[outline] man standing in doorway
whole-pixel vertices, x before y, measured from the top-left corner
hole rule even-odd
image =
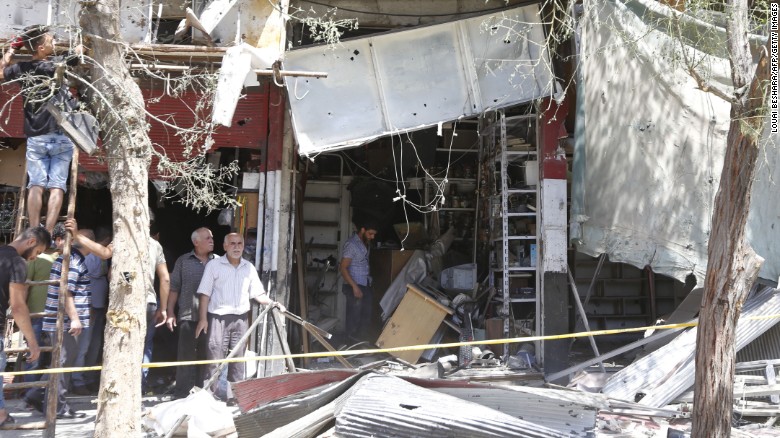
[[[215,257],[212,253],[214,245],[213,234],[208,228],[203,227],[195,230],[191,236],[193,250],[179,257],[176,262],[171,276],[170,289],[167,304],[167,326],[172,332],[178,324],[179,329],[177,361],[183,361],[202,360],[206,358],[207,340],[205,335],[196,337],[195,332],[199,316],[199,300],[197,292],[207,263]],[[201,366],[180,366],[176,368],[175,398],[184,398],[188,396],[191,389],[197,385],[202,385],[203,375]],[[178,301],[179,311],[177,320],[175,308]]]
[[[52,81],[55,75],[56,63],[63,62],[71,66],[78,64],[83,49],[80,44],[67,57],[53,57],[55,50],[55,38],[49,27],[37,25],[26,28],[22,36],[15,39],[0,61],[0,80],[21,82],[21,89],[24,96],[24,132],[27,138],[27,150],[26,154],[29,192],[27,200],[29,224],[36,225],[40,223],[43,194],[45,189],[50,190],[46,216],[46,228],[50,233],[56,224],[64,196],[74,147],[70,138],[65,135],[46,106],[50,100],[67,111],[75,109],[77,105],[65,83],[56,92],[52,92]],[[32,60],[9,65],[15,52],[25,46],[32,52]]]
[[[37,342],[30,319],[29,310],[26,303],[26,287],[25,283],[27,267],[26,262],[33,260],[48,247],[51,240],[50,233],[41,227],[27,229],[19,237],[7,246],[0,246],[0,328],[0,370],[4,370],[6,365],[6,355],[4,351],[4,331],[6,323],[6,312],[10,309],[13,318],[26,340],[30,351],[27,357],[27,362],[33,362],[38,360],[40,353],[40,348]],[[5,408],[3,393],[3,379],[0,377],[0,428],[15,421]]]
[[[344,245],[340,267],[340,272],[344,280],[342,291],[346,297],[346,317],[345,326],[347,338],[359,341],[366,340],[372,317],[373,295],[369,265],[370,245],[377,233],[377,226],[369,222],[356,224],[357,231]]]
[[[149,263],[147,272],[149,276],[147,293],[146,332],[144,345],[143,360],[144,364],[151,362],[153,350],[153,340],[156,327],[165,324],[167,317],[166,307],[168,299],[170,284],[170,277],[162,247],[158,241],[152,237],[153,226],[150,230],[149,245]],[[148,386],[148,380],[149,368],[144,367],[142,370],[142,395],[150,389]],[[156,273],[159,283],[159,306],[157,295],[154,289],[154,279]]]
[[[285,310],[284,306],[270,299],[261,282],[254,266],[242,258],[244,243],[243,237],[236,233],[230,233],[225,237],[223,245],[226,255],[214,259],[207,264],[200,284],[197,291],[199,295],[199,318],[195,333],[196,338],[203,332],[208,335],[207,359],[212,360],[225,358],[231,350],[236,348],[238,342],[248,329],[248,319],[251,308],[250,300],[254,299],[258,304],[277,306],[281,311]],[[245,378],[245,363],[229,363],[227,378],[228,382],[236,382]],[[217,397],[227,401],[228,394],[215,384],[212,390]],[[215,372],[217,365],[208,365],[209,375]]]

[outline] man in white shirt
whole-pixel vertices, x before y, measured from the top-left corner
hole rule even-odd
[[[223,245],[225,255],[212,260],[207,264],[197,292],[199,296],[199,318],[195,333],[196,339],[202,332],[208,334],[207,360],[224,359],[247,331],[252,299],[263,305],[274,305],[285,311],[283,306],[269,298],[260,280],[254,265],[242,258],[244,247],[243,237],[235,232],[225,236]],[[229,363],[227,379],[230,383],[245,379],[245,363]],[[228,396],[215,385],[212,389],[216,396],[224,400]],[[208,365],[209,376],[215,372],[217,364]]]

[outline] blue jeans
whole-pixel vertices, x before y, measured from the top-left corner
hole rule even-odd
[[[373,304],[373,289],[369,286],[359,286],[363,294],[361,299],[355,298],[351,285],[344,283],[342,290],[346,298],[346,313],[345,330],[347,336],[359,340],[367,340],[369,333],[371,321]]]
[[[151,363],[153,347],[153,341],[155,330],[155,320],[154,318],[158,307],[156,303],[147,303],[146,322],[147,323],[146,330],[143,354],[143,363]],[[149,368],[142,368],[142,387],[145,391],[147,383],[147,377],[149,373]]]
[[[83,367],[85,364],[85,360],[92,336],[92,327],[84,328],[78,338],[78,348],[74,364],[74,367]],[[85,387],[86,383],[85,378],[85,373],[81,372],[72,373],[72,387]]]
[[[43,340],[43,318],[35,318],[31,319],[31,323],[36,340],[39,346],[44,345]],[[23,361],[23,370],[27,371],[32,370],[36,370],[40,368],[40,358],[30,363]],[[32,382],[40,380],[41,375],[26,375],[23,380],[26,382]]]
[[[7,358],[4,349],[4,340],[3,333],[0,332],[0,370],[5,370]],[[0,377],[0,409],[4,409],[5,405],[3,393],[3,378]],[[5,328],[3,325],[3,329]]]
[[[74,146],[70,138],[61,133],[50,133],[44,135],[28,138],[26,155],[28,179],[28,189],[33,186],[38,186],[49,189],[56,188],[66,191],[66,185],[73,153]]]

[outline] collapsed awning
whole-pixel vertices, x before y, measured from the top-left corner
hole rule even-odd
[[[608,254],[611,261],[624,262],[640,267],[651,266],[654,271],[682,280],[692,273],[702,285],[707,263],[707,254],[715,196],[719,186],[730,120],[730,104],[715,95],[702,91],[681,64],[680,40],[668,35],[658,23],[675,12],[660,3],[640,0],[628,2],[613,0],[586,8],[581,29],[580,49],[581,71],[579,109],[572,198],[572,238],[577,240],[579,250],[590,255]],[[780,166],[780,136],[770,133],[768,122],[761,141],[762,150],[754,182],[747,236],[755,251],[765,259],[760,277],[777,281],[780,270],[780,217],[777,212],[777,173]],[[692,33],[720,35],[724,42],[697,49],[691,46],[684,47],[706,70],[707,79],[724,88],[731,87],[729,63],[724,55],[726,31],[680,16]],[[762,43],[752,36],[753,48],[757,49]]]
[[[538,5],[533,5],[443,24],[340,42],[337,46],[319,46],[295,50],[288,53],[284,62],[284,69],[329,72],[329,77],[321,79],[287,77],[285,82],[288,90],[294,128],[301,155],[310,155],[322,152],[356,146],[384,135],[423,128],[445,121],[477,115],[489,109],[513,105],[553,94],[554,81]]]

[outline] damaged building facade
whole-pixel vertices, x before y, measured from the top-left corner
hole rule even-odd
[[[199,225],[211,226],[217,242],[229,231],[239,231],[255,244],[247,252],[275,298],[326,331],[344,332],[345,304],[337,261],[357,221],[378,223],[377,244],[370,253],[375,298],[372,327],[363,340],[382,348],[477,340],[496,340],[653,326],[656,322],[687,323],[697,316],[706,264],[710,222],[730,119],[728,104],[701,90],[676,61],[674,39],[651,23],[673,9],[653,0],[572,5],[571,38],[560,44],[552,39],[550,4],[523,1],[437,0],[426,2],[305,1],[255,2],[217,0],[210,2],[125,3],[122,12],[122,36],[131,48],[128,63],[147,99],[151,139],[173,161],[189,159],[187,145],[165,125],[188,126],[203,122],[197,109],[203,91],[173,89],[166,79],[197,70],[213,73],[209,122],[217,126],[207,145],[206,162],[218,167],[237,160],[241,171],[233,180],[238,207],[206,214],[193,212],[165,196],[176,184],[153,166],[149,173],[157,195],[149,203],[173,259],[187,249],[189,233]],[[519,341],[489,347],[500,362],[458,348],[392,352],[393,356],[411,364],[429,362],[454,350],[459,366],[505,364],[512,358],[526,360],[519,369],[549,382],[566,383],[578,372],[622,354],[648,354],[603,386],[604,396],[537,395],[551,405],[563,399],[582,410],[577,420],[593,425],[598,410],[664,409],[670,402],[690,399],[695,330],[658,331],[651,338],[633,330],[590,338]],[[776,184],[780,155],[775,133],[762,134],[763,155],[755,183],[748,230],[751,244],[765,260],[756,292],[743,311],[757,317],[775,313],[780,263]],[[389,387],[426,401],[416,383],[351,372],[324,378],[331,387],[320,395],[306,394],[318,408],[343,413],[350,426],[357,424],[351,404]],[[14,194],[22,180],[24,156],[20,97],[12,86],[2,87],[4,149],[0,151],[0,183],[4,185],[2,214],[13,215]],[[72,36],[78,10],[64,3],[27,0],[1,21],[6,40],[27,24],[51,23]],[[80,224],[109,212],[104,162],[98,154],[80,158]],[[780,332],[772,319],[762,324],[739,323],[738,362],[749,362],[780,358]],[[241,410],[254,413],[235,424],[251,436],[259,420],[273,418],[287,406],[281,395]],[[540,423],[549,426],[539,436],[570,436],[549,417],[520,424],[498,418],[490,427],[509,427],[521,437]],[[730,84],[726,54],[714,48],[704,53],[715,81]],[[257,333],[250,348],[262,355],[283,353],[268,324]],[[323,347],[302,330],[286,327],[294,352],[322,351]],[[284,361],[259,362],[258,378],[284,373]],[[303,412],[312,424],[278,416],[279,425],[307,429],[324,413]],[[476,389],[453,386],[443,393],[463,400]],[[247,394],[270,380],[244,382]],[[752,40],[756,54],[767,35]],[[638,401],[638,406],[619,405],[615,400]],[[590,427],[574,422],[584,436]]]

